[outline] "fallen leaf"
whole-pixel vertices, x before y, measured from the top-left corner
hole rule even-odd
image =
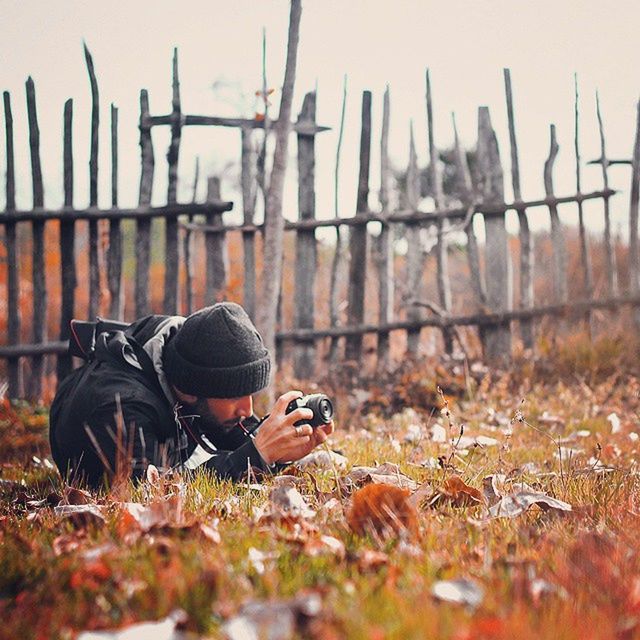
[[[356,467],[352,468],[349,474],[343,478],[342,482],[346,489],[355,486],[357,487],[371,483],[376,484],[385,484],[407,489],[412,491],[418,488],[418,483],[400,472],[398,465],[391,463],[385,463],[375,467]]]
[[[383,484],[369,484],[359,490],[353,495],[350,508],[347,514],[347,521],[351,529],[359,535],[374,534],[384,539],[401,535],[415,536],[418,532],[418,520],[416,508],[408,501],[410,494],[407,490],[391,485]]]
[[[476,506],[485,502],[485,498],[479,490],[468,485],[459,476],[455,475],[446,479],[443,485],[429,502],[429,506],[433,506],[443,501],[448,503],[455,507],[459,507]]]
[[[187,619],[186,613],[181,610],[176,610],[170,614],[167,618],[157,622],[146,622],[138,623],[122,629],[109,631],[86,631],[81,633],[77,636],[77,640],[141,640],[145,639],[162,640],[178,640],[184,636],[176,631],[177,625],[185,623]]]
[[[306,470],[311,468],[327,470],[334,470],[332,469],[342,470],[346,469],[349,460],[344,456],[333,451],[318,450],[312,452],[294,463],[295,467]]]
[[[54,507],[54,511],[55,515],[61,516],[65,519],[70,520],[73,525],[78,528],[86,527],[93,524],[100,525],[105,522],[105,518],[103,514],[103,510],[99,505],[93,504],[86,504],[84,505],[62,505]]]
[[[264,638],[270,640],[288,640],[304,629],[308,622],[319,615],[322,609],[322,600],[317,593],[301,594],[290,600],[261,602],[249,602],[242,608],[241,613],[225,623],[222,627],[222,631],[226,640],[256,640]]]
[[[270,494],[270,501],[273,508],[282,514],[295,517],[312,518],[316,512],[311,509],[302,496],[294,487],[281,486],[283,487],[275,487]]]
[[[475,581],[467,578],[462,578],[454,580],[437,581],[432,588],[432,594],[436,599],[446,602],[465,605],[475,609],[482,603],[484,596],[484,591],[481,585]]]
[[[303,547],[303,553],[310,557],[314,557],[322,555],[333,555],[340,559],[344,559],[346,552],[344,543],[335,537],[327,535],[321,535],[318,537],[310,537],[305,543]]]
[[[489,508],[489,516],[492,518],[498,518],[502,517],[513,518],[527,511],[531,506],[535,504],[546,510],[550,509],[558,511],[572,511],[572,506],[567,503],[539,492],[525,490],[521,490],[514,493],[504,496],[495,504]]]
[[[621,432],[621,420],[615,412],[611,412],[606,418],[609,422],[611,426],[611,434],[615,434]]]

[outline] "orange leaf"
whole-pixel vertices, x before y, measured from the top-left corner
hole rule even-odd
[[[418,522],[416,509],[408,501],[409,491],[395,486],[384,484],[369,484],[357,491],[353,496],[350,510],[347,515],[348,524],[355,533],[362,535],[373,533],[385,538],[404,533],[409,533],[412,537],[418,534]]]

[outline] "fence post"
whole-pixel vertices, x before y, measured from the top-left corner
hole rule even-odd
[[[296,239],[295,294],[295,328],[306,329],[313,329],[315,316],[315,276],[317,268],[316,238],[314,230],[297,230]],[[299,220],[315,219],[315,136],[298,133],[298,198]],[[315,343],[313,339],[308,342],[296,344],[294,355],[294,370],[297,378],[310,379],[314,372],[316,360]],[[313,125],[316,121],[316,92],[310,92],[305,95],[302,108],[297,122],[307,122]]]
[[[110,220],[109,227],[109,246],[107,258],[108,280],[110,295],[110,306],[109,315],[111,319],[123,320],[124,314],[124,300],[122,282],[122,245],[121,220]],[[118,109],[111,103],[111,206],[116,209],[118,205]]]
[[[73,318],[75,297],[76,279],[75,254],[75,223],[73,219],[66,220],[61,217],[60,224],[61,280],[62,300],[60,322],[60,341],[68,340],[70,334],[70,322]],[[72,99],[67,99],[64,108],[63,160],[64,188],[64,207],[73,207],[73,152],[72,139],[73,105]],[[72,371],[72,364],[71,357],[65,354],[57,357],[57,379],[58,385]]]
[[[136,261],[135,284],[135,295],[136,317],[141,317],[150,314],[149,291],[150,244],[151,230],[151,218],[136,220]],[[151,201],[155,160],[151,135],[151,126],[148,121],[149,117],[149,99],[147,90],[143,89],[140,93],[140,118],[139,122],[141,157],[141,172],[139,192],[139,206],[149,205]]]
[[[45,232],[45,220],[35,220],[32,222],[33,238],[32,264],[33,272],[33,324],[32,328],[34,344],[44,343],[46,339],[47,317],[47,297],[44,260],[45,252],[44,236]],[[26,88],[32,177],[33,209],[43,208],[44,204],[44,192],[39,150],[40,142],[40,136],[37,115],[35,88],[33,80],[30,76],[26,83]],[[42,389],[42,378],[44,371],[44,356],[39,355],[32,357],[32,371],[30,389],[30,396],[32,400],[40,400]]]
[[[424,257],[421,244],[421,225],[418,221],[406,224],[407,253],[406,258],[407,282],[407,289],[405,298],[409,304],[406,315],[409,321],[416,321],[421,319],[423,314],[422,307],[413,304],[413,301],[422,300],[424,264]],[[406,191],[405,195],[407,208],[413,211],[417,210],[420,195],[419,176],[412,120],[410,124],[409,158],[406,181]],[[407,352],[412,355],[416,355],[419,349],[421,328],[407,329]]]
[[[520,257],[520,308],[524,310],[533,308],[534,304],[533,278],[534,258],[533,247],[526,208],[520,207],[517,211],[519,223]],[[516,136],[510,69],[504,68],[504,75],[511,154],[511,171],[514,200],[518,202],[522,201],[520,181],[518,150]],[[520,322],[520,330],[523,346],[528,349],[534,348],[534,337],[533,324],[531,318],[522,318]]]
[[[486,292],[480,264],[478,244],[473,225],[473,212],[471,210],[465,230],[467,238],[467,260],[469,265],[471,285],[475,295],[477,307],[482,308],[486,305]],[[462,199],[464,204],[469,207],[474,207],[474,197],[473,186],[467,159],[465,153],[460,144],[455,116],[452,112],[452,123],[454,134],[454,161],[459,187],[462,193]]]
[[[167,203],[171,205],[177,203],[178,166],[181,137],[181,110],[179,85],[177,48],[174,48],[172,70],[172,102],[171,123],[171,140],[167,155],[168,167],[168,180]],[[179,266],[178,221],[176,216],[165,219],[165,268],[163,312],[172,315],[178,312],[178,276]]]
[[[92,101],[91,121],[90,158],[89,166],[90,180],[90,207],[98,207],[98,159],[99,137],[99,94],[92,56],[85,43],[84,48],[85,58],[90,81]],[[89,220],[89,306],[88,315],[90,319],[94,319],[100,312],[100,261],[98,220]]]
[[[206,258],[206,274],[205,307],[223,299],[226,285],[227,259],[226,237],[224,231],[207,231],[205,236]],[[212,202],[220,199],[220,179],[216,177],[209,177],[207,181],[207,191],[206,202]],[[214,213],[206,215],[206,224],[218,227],[223,230],[222,213]]]
[[[512,297],[511,264],[505,220],[505,212],[498,214],[484,214],[486,241],[485,250],[487,306],[494,312],[512,309]],[[496,136],[491,124],[489,108],[480,106],[478,114],[478,137],[477,158],[480,182],[480,193],[485,204],[502,204],[504,200],[503,173]],[[488,361],[505,364],[511,359],[511,329],[508,321],[500,324],[488,326],[483,332],[485,357]]]
[[[5,235],[7,250],[8,276],[7,289],[8,298],[7,303],[8,318],[7,327],[9,345],[15,345],[20,342],[21,322],[21,316],[19,303],[20,281],[19,247],[17,243],[15,222],[7,222],[5,226]],[[5,91],[3,95],[5,123],[6,161],[6,212],[15,211],[15,166],[13,132],[13,119],[9,92]],[[9,398],[21,397],[23,392],[21,364],[19,358],[9,358],[8,363],[8,370]]]
[[[256,160],[253,145],[253,129],[246,127],[242,127],[241,132],[241,183],[244,224],[250,225],[254,224],[255,209],[257,193],[256,170]],[[243,232],[244,286],[243,301],[245,310],[252,320],[256,321],[256,271],[255,232]]]
[[[549,207],[551,226],[551,233],[553,248],[553,277],[555,302],[566,302],[568,298],[566,275],[566,267],[567,263],[563,229],[558,214],[557,205],[552,203]],[[555,125],[551,124],[550,129],[550,148],[549,155],[544,167],[544,182],[546,195],[550,198],[554,198],[553,175],[553,169],[559,149],[557,142]]]
[[[639,256],[638,233],[638,226],[640,191],[640,101],[637,102],[637,114],[636,133],[632,158],[632,170],[630,196],[629,231],[629,269],[630,291],[632,295],[636,296],[640,290],[640,271]],[[634,315],[636,327],[640,330],[640,310],[636,307]]]
[[[350,326],[361,325],[364,321],[364,310],[367,252],[367,240],[368,234],[366,225],[358,225],[351,229],[349,247],[350,253],[348,301],[348,322]],[[369,179],[371,134],[371,105],[372,95],[370,91],[364,91],[362,97],[362,105],[359,174],[357,195],[356,214],[368,212]],[[346,359],[359,362],[361,356],[362,340],[362,334],[347,336],[346,345]]]
[[[606,258],[607,278],[610,296],[615,298],[618,294],[618,288],[616,258],[615,249],[613,245],[611,230],[609,195],[605,195],[603,199],[605,227],[604,234]],[[608,173],[609,161],[606,155],[606,149],[603,122],[598,94],[596,93],[597,116],[599,129],[601,148],[601,165],[603,180],[603,187],[606,191],[609,187]]]
[[[193,292],[193,250],[192,245],[193,235],[191,229],[188,227],[184,229],[183,242],[183,254],[185,273],[185,297],[184,301],[185,311],[184,315],[189,315],[194,311]],[[197,201],[200,173],[200,165],[199,158],[197,155],[195,163],[194,178],[192,193],[192,202],[194,205]],[[193,215],[187,215],[187,223],[193,222]]]
[[[378,295],[379,301],[379,308],[378,319],[380,324],[386,324],[392,321],[393,317],[394,287],[393,235],[389,224],[382,221],[380,234],[377,240],[377,260],[379,287]],[[389,212],[389,198],[391,174],[388,147],[390,112],[390,102],[389,87],[387,86],[384,93],[381,137],[380,178],[380,186],[379,199],[383,216]],[[389,347],[389,332],[380,331],[378,335],[378,368],[388,367],[390,358]]]

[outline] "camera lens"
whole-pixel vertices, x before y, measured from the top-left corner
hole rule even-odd
[[[318,408],[318,412],[322,418],[326,423],[330,422],[333,415],[333,407],[331,401],[326,397],[320,400]]]

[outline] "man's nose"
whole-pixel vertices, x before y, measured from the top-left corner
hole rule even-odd
[[[236,414],[239,416],[250,417],[253,413],[253,407],[252,396],[248,396],[240,399],[236,407]]]

